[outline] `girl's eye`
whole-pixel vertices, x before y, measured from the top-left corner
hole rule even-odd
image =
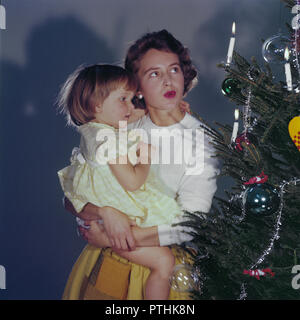
[[[126,101],[126,97],[121,97],[120,100],[122,102]]]
[[[177,73],[179,70],[179,68],[177,67],[173,67],[171,70],[172,73]]]

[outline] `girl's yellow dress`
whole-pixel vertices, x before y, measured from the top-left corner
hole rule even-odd
[[[133,165],[137,162],[136,155],[137,146],[140,136],[134,131],[117,130],[110,126],[92,122],[79,126],[79,131],[81,135],[80,148],[72,151],[71,165],[58,172],[61,185],[66,197],[71,201],[77,212],[81,211],[85,204],[89,202],[100,207],[105,206],[115,207],[126,214],[141,227],[145,227],[164,224],[172,224],[175,218],[183,214],[175,200],[171,197],[168,189],[151,170],[145,183],[140,189],[133,192],[128,191],[123,188],[112,173],[107,162],[117,158],[121,155],[127,154]],[[77,260],[70,275],[62,299],[113,299],[143,299],[146,280],[151,271],[147,268],[133,263],[119,256],[110,249],[100,249],[87,245]],[[172,245],[172,251],[176,259],[176,263],[192,262],[189,256],[177,247]],[[171,290],[169,299],[187,299],[189,294]],[[101,273],[96,267],[101,267]],[[106,292],[102,296],[101,292]]]

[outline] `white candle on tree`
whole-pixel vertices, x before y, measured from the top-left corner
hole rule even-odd
[[[235,142],[237,136],[239,124],[238,120],[239,118],[239,109],[235,109],[235,113],[234,114],[235,120],[234,124],[233,129],[231,140],[231,142]]]
[[[285,64],[285,74],[286,78],[287,88],[288,91],[292,91],[293,90],[292,79],[290,63],[288,62],[289,58],[289,50],[287,46],[284,53],[284,57],[287,62]]]
[[[230,65],[230,64],[232,60],[233,53],[235,42],[235,33],[236,29],[235,22],[233,22],[232,29],[232,38],[231,36],[228,49],[227,58],[227,63],[225,64],[229,65]]]

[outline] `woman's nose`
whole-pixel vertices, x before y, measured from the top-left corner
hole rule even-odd
[[[167,86],[171,85],[171,79],[169,75],[167,74],[164,76],[163,83],[166,87]]]

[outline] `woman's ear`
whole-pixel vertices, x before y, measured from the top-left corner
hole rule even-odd
[[[95,107],[95,113],[101,113],[102,111],[102,107],[103,106],[99,105]]]

